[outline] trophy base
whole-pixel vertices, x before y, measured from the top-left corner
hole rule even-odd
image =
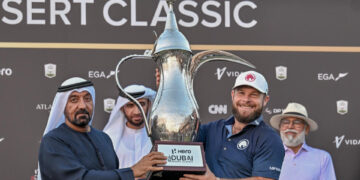
[[[200,175],[206,173],[206,165],[203,147],[203,144],[199,142],[184,142],[162,141],[155,141],[152,151],[156,151],[165,153],[163,154],[168,157],[167,164],[163,165],[158,165],[164,168],[162,171],[152,172],[149,173],[146,179],[149,180],[167,180],[178,179],[185,174],[195,174]]]
[[[192,172],[186,171],[159,171],[157,172],[152,172],[149,177],[145,180],[176,180],[182,177],[183,177],[184,174],[194,174],[201,175],[205,173],[205,172],[196,171]]]

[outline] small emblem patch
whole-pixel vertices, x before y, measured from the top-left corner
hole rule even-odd
[[[243,150],[247,148],[249,145],[249,141],[247,139],[243,139],[238,142],[237,147],[239,150]]]

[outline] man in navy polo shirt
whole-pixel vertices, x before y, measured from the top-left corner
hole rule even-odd
[[[281,140],[279,136],[271,127],[264,123],[261,114],[263,109],[269,100],[267,83],[263,75],[254,71],[248,71],[240,74],[237,78],[234,86],[231,91],[232,101],[232,108],[233,116],[226,120],[218,120],[201,126],[199,131],[198,140],[204,143],[206,161],[208,165],[208,169],[205,175],[195,175],[185,174],[183,180],[216,180],[226,178],[266,179],[278,179],[280,172],[284,156],[284,148]]]

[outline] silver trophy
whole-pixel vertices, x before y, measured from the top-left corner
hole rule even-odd
[[[155,42],[153,51],[147,55],[132,55],[125,57],[118,62],[116,69],[116,83],[122,94],[134,102],[141,112],[144,119],[147,132],[153,143],[156,142],[173,142],[184,145],[188,142],[194,142],[199,128],[200,122],[198,109],[199,107],[194,96],[193,87],[193,81],[197,71],[201,65],[207,62],[219,60],[239,63],[255,69],[255,66],[243,59],[233,54],[227,52],[214,50],[200,52],[193,56],[189,43],[184,35],[179,31],[173,9],[174,0],[167,0],[170,10],[167,14],[167,18],[164,31]],[[118,75],[120,66],[123,62],[135,59],[143,59],[155,61],[158,66],[160,74],[160,82],[156,97],[148,119],[137,100],[124,91],[119,82]],[[181,152],[187,152],[178,150],[177,155]]]

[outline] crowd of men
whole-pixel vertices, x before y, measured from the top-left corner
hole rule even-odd
[[[306,108],[298,103],[290,102],[281,114],[273,116],[270,120],[270,126],[264,122],[262,113],[270,99],[269,94],[268,83],[263,75],[254,71],[240,73],[231,89],[232,115],[228,118],[201,125],[196,140],[204,145],[207,170],[204,175],[184,174],[181,180],[255,179],[278,179],[289,180],[294,179],[315,180],[336,180],[335,172],[330,154],[323,150],[312,147],[306,144],[305,137],[309,132],[317,130],[318,124],[313,120],[309,118]],[[39,179],[57,179],[61,180],[72,179],[124,179],[144,178],[149,171],[161,171],[163,167],[154,165],[165,165],[167,157],[161,152],[151,152],[152,143],[146,132],[144,121],[139,110],[133,102],[124,97],[119,96],[108,121],[102,132],[90,126],[94,116],[95,100],[95,89],[91,82],[81,78],[75,77],[63,82],[59,88],[54,100],[46,128],[41,142],[39,154]],[[130,85],[124,90],[139,101],[145,113],[149,115],[155,98],[156,92],[151,89],[141,85]]]

